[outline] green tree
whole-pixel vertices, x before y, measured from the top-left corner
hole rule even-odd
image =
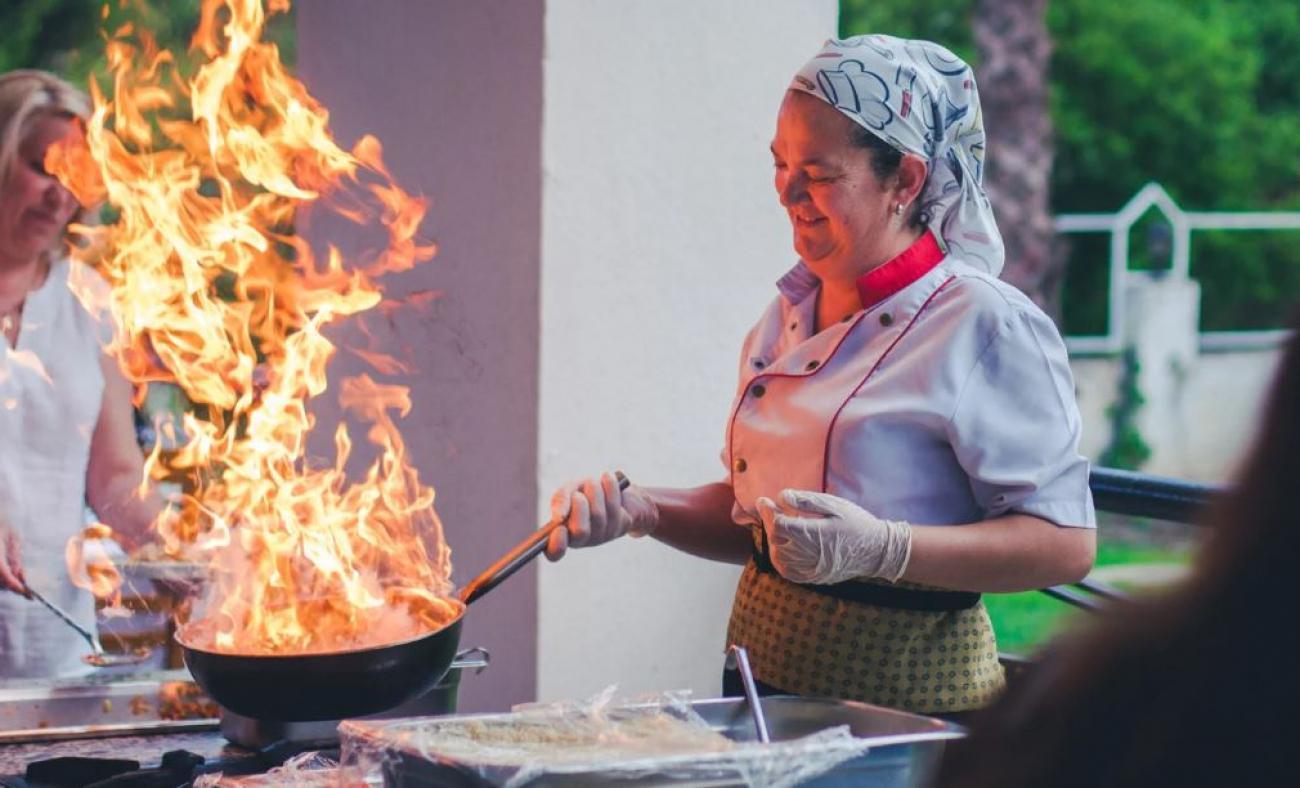
[[[1053,112],[1059,138],[1053,176],[1054,211],[1114,211],[1147,181],[1158,181],[1185,209],[1202,211],[1295,209],[1300,192],[1300,162],[1294,141],[1300,137],[1300,12],[1294,2],[1214,0],[1144,0],[1117,4],[1106,0],[1058,0],[1049,6],[1049,25],[1057,44],[1052,68]],[[1191,272],[1203,285],[1202,326],[1207,329],[1263,328],[1279,325],[1300,290],[1300,252],[1284,233],[1232,233],[1194,234]],[[1105,259],[1075,254],[1067,281],[1066,330],[1077,330],[1076,318],[1097,313],[1105,294],[1082,285],[1082,267],[1103,265]]]
[[[199,17],[200,0],[169,0],[150,5],[139,1],[126,4],[101,0],[42,0],[38,2],[3,0],[0,4],[0,72],[20,68],[39,68],[57,73],[75,84],[85,86],[92,73],[101,79],[105,72],[103,51],[104,31],[112,31],[127,22],[149,30],[162,48],[172,51],[182,60]],[[296,55],[293,10],[286,14],[277,14],[269,18],[265,38],[278,44],[284,62],[291,65]]]
[[[974,66],[978,60],[971,21],[975,4],[973,0],[841,0],[840,35],[845,37],[860,34],[879,33],[908,38],[923,38],[942,44]]]
[[[1062,211],[1114,211],[1148,181],[1157,179],[1181,205],[1201,210],[1247,208],[1259,166],[1247,151],[1253,143],[1254,89],[1259,70],[1259,55],[1249,43],[1249,30],[1239,17],[1215,0],[1147,0],[1119,3],[1110,0],[1058,0],[1049,6],[1049,25],[1057,45],[1052,63],[1053,101],[1060,151],[1054,171],[1054,207]]]
[[[987,157],[983,181],[998,222],[1005,248],[1005,265],[1000,276],[1020,289],[1053,316],[1059,316],[1065,257],[1056,253],[1055,234],[1050,207],[1050,177],[1053,161],[1053,131],[1049,102],[1049,67],[1053,43],[1045,23],[1047,0],[978,0],[972,26],[981,61],[976,69],[987,140]]]
[[[101,3],[94,0],[48,0],[38,3],[7,0],[0,6],[0,72],[21,68],[43,68],[72,78],[78,75],[70,73],[70,67],[89,48],[97,48]]]
[[[1300,18],[1300,2],[1282,0],[1050,0],[1047,25],[1055,43],[1051,69],[1051,111],[1056,134],[1051,201],[1052,212],[1115,211],[1149,180],[1161,183],[1182,206],[1192,211],[1300,210]],[[1300,292],[1300,240],[1292,233],[1221,232],[1193,235],[1192,273],[1203,285],[1202,326],[1207,329],[1265,328],[1280,325]],[[975,63],[970,27],[974,0],[842,0],[842,33],[882,32],[941,41]],[[1101,329],[1105,313],[1105,244],[1090,236],[1068,236],[1072,255],[1065,284],[1064,321],[1068,333],[1091,333]]]

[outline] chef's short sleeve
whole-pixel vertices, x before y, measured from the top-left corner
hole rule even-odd
[[[1013,512],[1041,517],[1063,527],[1095,527],[1095,512],[1088,484],[1089,463],[1078,451],[1081,425],[1067,354],[1060,333],[1043,312],[1027,306],[1012,309],[999,323],[961,390],[949,426],[949,437],[959,463],[967,473],[974,497],[988,519]]]

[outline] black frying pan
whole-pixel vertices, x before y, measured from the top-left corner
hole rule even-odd
[[[302,721],[331,720],[366,715],[390,709],[433,688],[447,672],[458,650],[462,618],[466,615],[464,606],[458,616],[436,631],[402,642],[371,648],[300,655],[237,655],[200,649],[186,642],[186,628],[181,628],[175,636],[183,651],[185,663],[198,684],[219,705],[245,717],[271,721]],[[532,534],[467,584],[457,595],[464,605],[470,604],[531,561],[544,550],[547,540],[560,523],[553,521]],[[622,473],[616,474],[622,490],[630,483]]]

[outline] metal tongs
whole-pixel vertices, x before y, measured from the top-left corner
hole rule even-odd
[[[90,645],[92,653],[81,657],[84,662],[95,667],[109,667],[138,664],[149,657],[151,650],[146,647],[139,648],[127,653],[118,654],[105,652],[96,634],[87,630],[66,612],[49,601],[29,586],[26,586],[26,595],[42,604],[83,637]]]
[[[741,646],[733,644],[728,647],[726,660],[728,669],[736,669],[740,674],[746,698],[754,723],[758,739],[762,743],[770,743],[770,737],[757,688],[750,666],[746,649]]]

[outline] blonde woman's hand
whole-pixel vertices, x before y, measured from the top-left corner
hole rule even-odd
[[[553,562],[562,558],[569,546],[584,547],[605,543],[626,534],[641,536],[648,534],[658,525],[659,515],[657,506],[644,490],[633,484],[621,490],[617,479],[612,473],[604,473],[599,478],[578,480],[567,483],[555,491],[551,499],[552,521],[560,520],[564,525],[553,532],[547,544],[546,555]]]
[[[21,545],[16,532],[6,523],[0,521],[0,587],[25,596],[27,595],[26,581],[22,566]]]

